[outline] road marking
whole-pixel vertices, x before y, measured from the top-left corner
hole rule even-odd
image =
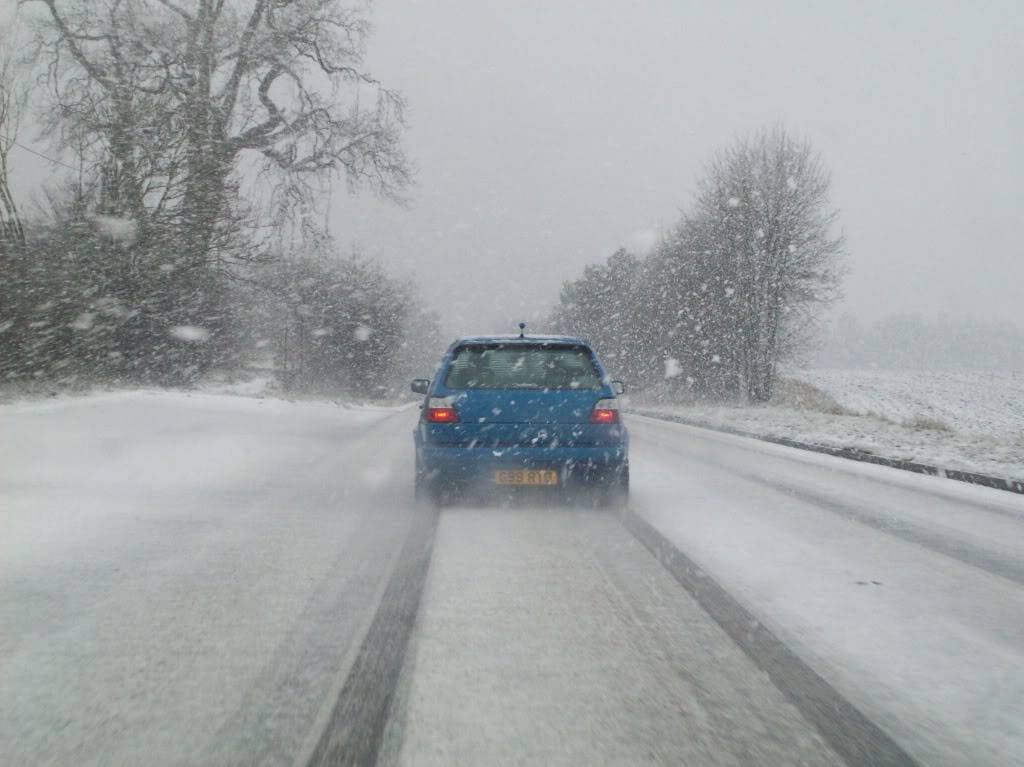
[[[628,511],[622,516],[623,524],[656,558],[759,668],[766,673],[775,685],[813,726],[850,767],[917,767],[918,763],[889,736],[812,669],[695,563],[678,549],[649,523],[634,512]]]

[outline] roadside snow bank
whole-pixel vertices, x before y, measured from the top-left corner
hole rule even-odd
[[[133,403],[161,408],[176,404],[187,404],[193,408],[231,412],[276,413],[290,415],[297,418],[310,417],[321,419],[326,416],[333,418],[343,418],[351,425],[353,418],[370,422],[398,410],[399,406],[390,403],[378,404],[313,399],[300,401],[275,397],[256,397],[198,390],[136,389],[61,394],[43,398],[18,399],[0,404],[0,419],[13,414],[45,413],[72,408],[87,408],[116,403]]]
[[[271,465],[302,456],[305,444],[294,450],[283,444],[283,438],[297,431],[329,442],[348,430],[362,428],[395,412],[394,408],[346,408],[327,402],[300,402],[174,391],[126,391],[82,396],[67,396],[0,406],[0,482],[8,501],[23,492],[28,499],[36,492],[74,487],[73,496],[82,499],[84,487],[107,483],[114,487],[170,487],[209,483],[219,486],[237,479],[239,474],[257,476],[256,465]]]
[[[171,513],[187,519],[203,514],[211,498],[228,510],[266,495],[268,479],[304,470],[313,456],[322,461],[357,434],[396,411],[392,408],[345,408],[329,403],[295,403],[221,395],[160,391],[131,391],[74,397],[70,396],[0,406],[0,556],[9,566],[15,557],[32,559],[41,549],[58,551],[60,546],[77,547],[104,543],[98,538],[107,518],[142,518]],[[362,475],[352,481],[364,482]]]

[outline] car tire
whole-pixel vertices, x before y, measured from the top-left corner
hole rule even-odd
[[[607,481],[601,490],[600,502],[602,507],[614,510],[625,510],[628,504],[629,496],[629,468],[627,464],[615,472]]]
[[[439,483],[434,479],[428,477],[421,469],[417,468],[415,475],[414,485],[415,501],[439,506],[440,500]]]

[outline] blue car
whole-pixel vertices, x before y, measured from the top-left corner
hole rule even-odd
[[[525,486],[547,491],[562,491],[586,488],[597,491],[600,501],[612,505],[626,502],[629,483],[628,434],[620,416],[618,396],[625,390],[622,382],[610,380],[597,356],[583,339],[559,336],[520,336],[467,337],[454,342],[445,354],[433,381],[418,378],[412,382],[412,391],[425,395],[414,436],[416,456],[416,488],[418,496],[438,501],[471,487],[496,490]]]

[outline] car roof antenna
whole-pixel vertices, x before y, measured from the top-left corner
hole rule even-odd
[[[521,321],[518,325],[518,326],[520,330],[520,334],[519,338],[524,338],[525,329],[526,327],[526,323]]]

